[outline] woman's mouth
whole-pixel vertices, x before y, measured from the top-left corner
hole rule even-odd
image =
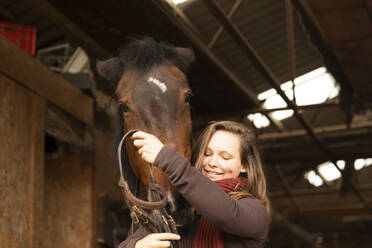
[[[212,171],[204,169],[205,174],[212,177],[223,175],[223,173],[219,172]]]

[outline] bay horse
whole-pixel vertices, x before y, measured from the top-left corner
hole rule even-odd
[[[172,147],[189,160],[191,156],[191,123],[190,104],[191,92],[186,75],[188,69],[194,58],[194,52],[189,48],[175,47],[166,43],[158,42],[151,38],[147,37],[139,40],[132,40],[119,50],[115,56],[106,60],[97,63],[97,70],[100,75],[117,85],[115,93],[119,104],[118,108],[119,120],[119,133],[116,137],[118,141],[130,130],[135,129],[144,131],[155,135],[166,145]],[[173,216],[177,225],[183,225],[191,218],[190,206],[177,191],[168,178],[159,168],[152,166],[152,174],[157,184],[164,188],[167,193],[167,212]],[[128,159],[135,176],[148,188],[150,180],[150,173],[147,163],[141,159],[131,141],[127,138],[125,145]],[[124,169],[128,172],[129,167],[127,164]],[[135,187],[132,179],[131,187]]]

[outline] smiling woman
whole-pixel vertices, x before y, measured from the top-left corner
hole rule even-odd
[[[198,141],[193,155],[195,167],[190,166],[189,162],[176,151],[170,147],[163,145],[156,136],[142,131],[137,131],[132,137],[134,146],[138,148],[139,155],[147,162],[157,166],[168,175],[172,183],[185,198],[195,209],[194,216],[189,223],[178,229],[180,236],[168,233],[161,233],[153,234],[147,233],[144,229],[140,229],[120,245],[119,248],[130,247],[170,247],[170,240],[177,240],[177,247],[207,248],[212,247],[261,247],[266,237],[270,221],[270,206],[266,191],[266,184],[257,143],[257,137],[254,131],[239,123],[227,121],[213,123],[205,129]]]

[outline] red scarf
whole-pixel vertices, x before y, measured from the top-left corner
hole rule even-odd
[[[222,234],[219,230],[208,222],[206,218],[202,216],[200,219],[195,236],[193,242],[193,248],[224,248],[223,242],[223,238]],[[236,178],[221,179],[223,180],[213,181],[217,184],[227,193],[238,191],[242,190],[246,183],[246,179]]]

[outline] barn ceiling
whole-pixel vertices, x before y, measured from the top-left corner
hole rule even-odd
[[[68,42],[74,48],[81,45],[87,52],[92,62],[108,57],[129,37],[149,36],[181,46],[190,46],[195,50],[197,59],[189,74],[190,85],[195,96],[192,103],[194,129],[196,133],[211,120],[230,119],[248,123],[247,113],[263,112],[262,103],[256,97],[259,93],[274,87],[272,82],[279,84],[291,80],[291,63],[288,42],[288,26],[286,18],[288,14],[284,0],[223,0],[213,1],[191,0],[179,6],[171,6],[164,1],[150,1],[142,0],[132,1],[106,0],[103,5],[101,1],[43,0],[2,0],[0,4],[0,20],[37,27],[37,50]],[[298,114],[281,121],[272,120],[270,126],[259,130],[264,157],[266,162],[274,206],[310,231],[314,229],[314,225],[322,225],[325,233],[330,233],[325,224],[328,220],[321,219],[317,224],[306,222],[306,216],[330,216],[331,209],[347,201],[338,192],[348,192],[347,204],[333,211],[344,217],[371,214],[371,187],[368,176],[355,175],[352,169],[344,175],[351,183],[333,182],[316,189],[309,185],[303,177],[303,173],[328,160],[345,160],[350,168],[354,159],[372,157],[372,84],[370,74],[372,70],[372,0],[351,0],[347,1],[329,0],[290,0],[294,8],[293,17],[295,72],[296,77],[324,65],[335,78],[341,89],[340,96],[327,103],[310,108],[304,108],[288,104]],[[100,78],[96,78],[96,87],[110,96],[114,89]],[[357,224],[363,234],[370,223],[363,219]],[[345,218],[331,221],[338,228],[343,227]],[[347,233],[350,226],[339,232]],[[303,219],[297,219],[302,210]],[[217,10],[222,10],[225,17]]]

